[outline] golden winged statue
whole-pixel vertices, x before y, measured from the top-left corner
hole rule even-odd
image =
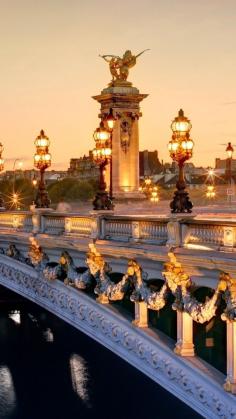
[[[112,76],[112,83],[116,82],[117,81],[126,82],[129,74],[129,69],[135,66],[137,58],[144,53],[144,52],[149,50],[150,49],[145,49],[137,55],[136,56],[132,54],[130,50],[126,50],[122,58],[118,56],[114,55],[98,55],[102,58],[107,62],[109,63],[109,66],[110,72]]]

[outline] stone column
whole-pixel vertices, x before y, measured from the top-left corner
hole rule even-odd
[[[101,95],[92,97],[101,104],[101,118],[112,109],[114,115],[117,118],[114,127],[112,137],[112,167],[113,195],[117,198],[143,198],[143,194],[139,193],[139,137],[138,122],[141,115],[139,103],[149,95],[145,94],[140,94],[138,89],[132,86],[131,82],[119,81],[102,90]]]
[[[224,385],[224,389],[234,394],[236,394],[236,321],[232,321],[228,320],[226,321],[227,329],[227,376],[226,381]]]
[[[174,351],[177,354],[185,357],[194,356],[193,332],[193,321],[191,317],[188,313],[177,310],[177,342]]]
[[[148,310],[146,302],[135,302],[135,319],[132,323],[136,326],[143,328],[148,327]]]

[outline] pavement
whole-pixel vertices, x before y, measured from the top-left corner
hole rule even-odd
[[[119,202],[115,203],[115,215],[132,216],[146,216],[151,217],[151,216],[164,218],[165,217],[170,217],[171,215],[169,207],[169,201],[163,201],[156,203],[152,203],[148,201],[131,201],[127,202]],[[194,206],[193,210],[192,215],[198,218],[214,218],[221,219],[236,220],[236,203],[231,204],[227,203],[225,204],[218,204],[203,206]],[[77,213],[81,215],[88,215],[89,212],[92,211],[92,203],[77,203],[71,204],[71,211],[69,212]]]

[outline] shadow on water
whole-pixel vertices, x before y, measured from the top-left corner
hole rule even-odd
[[[1,304],[0,315],[0,419],[92,419],[96,418],[111,419],[155,418],[162,419],[170,417],[184,419],[201,417],[192,410],[155,383],[120,358],[91,339],[48,312],[28,302]]]

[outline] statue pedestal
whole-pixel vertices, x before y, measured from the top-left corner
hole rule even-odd
[[[143,195],[139,190],[139,131],[138,122],[141,115],[140,110],[140,102],[149,95],[145,94],[140,94],[138,89],[133,87],[131,83],[123,81],[116,81],[111,83],[109,87],[106,88],[97,96],[92,97],[101,104],[101,118],[108,114],[110,109],[113,109],[113,114],[116,118],[112,134],[112,175],[113,197],[119,199],[143,199]],[[110,168],[108,164],[106,172],[106,180],[107,186],[109,189],[110,175]]]

